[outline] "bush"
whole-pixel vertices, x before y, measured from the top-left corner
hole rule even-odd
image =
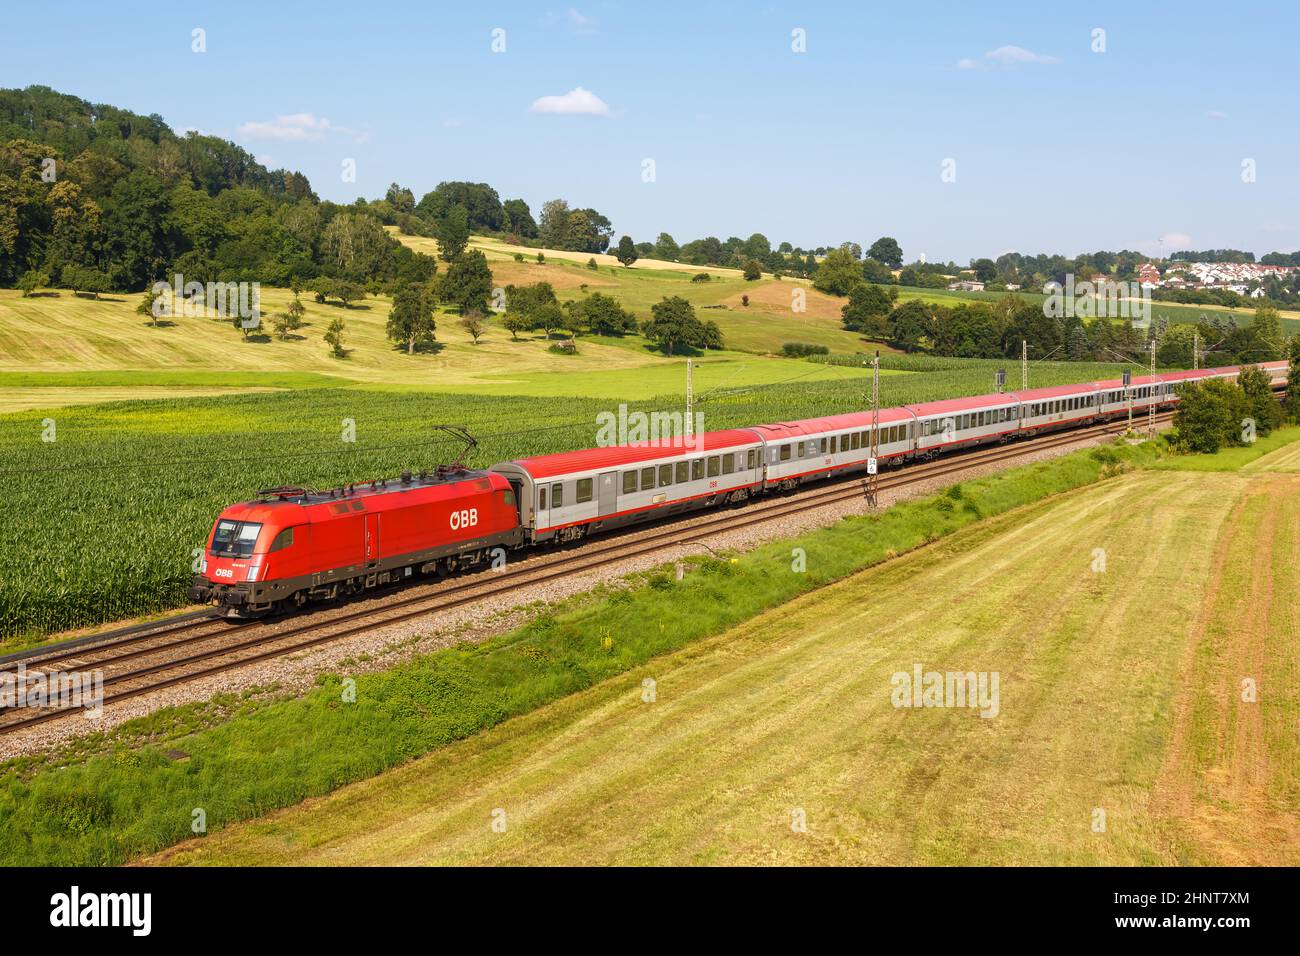
[[[829,349],[825,346],[800,342],[787,342],[782,345],[782,353],[785,357],[794,358],[801,358],[816,355],[829,355]]]
[[[1224,447],[1246,444],[1244,420],[1251,417],[1249,400],[1238,384],[1220,379],[1189,383],[1181,388],[1179,405],[1174,418],[1175,427],[1174,446],[1184,452],[1212,454]]]
[[[699,273],[692,277],[691,281],[694,283],[708,282],[712,280],[712,276],[708,273]]]

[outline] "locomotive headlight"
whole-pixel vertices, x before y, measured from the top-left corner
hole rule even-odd
[[[246,581],[251,582],[257,581],[262,569],[262,558],[259,554],[251,558],[246,577]]]
[[[201,560],[200,573],[206,575],[208,568],[208,563],[205,556]]]

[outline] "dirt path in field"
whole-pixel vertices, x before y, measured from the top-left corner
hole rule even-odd
[[[1197,860],[1233,865],[1275,865],[1300,861],[1300,821],[1293,801],[1286,801],[1288,771],[1278,763],[1294,759],[1294,750],[1278,752],[1264,717],[1270,708],[1281,707],[1283,728],[1294,699],[1294,681],[1277,680],[1278,673],[1294,673],[1295,622],[1290,599],[1300,581],[1295,571],[1300,529],[1300,513],[1293,503],[1300,494],[1300,478],[1273,476],[1266,465],[1246,484],[1215,544],[1213,569],[1184,651],[1173,733],[1151,802],[1152,812],[1185,827]]]

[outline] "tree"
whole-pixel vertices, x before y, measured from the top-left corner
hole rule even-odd
[[[443,301],[453,304],[462,315],[474,310],[485,311],[493,288],[492,274],[484,255],[480,250],[470,250],[451,265],[441,285],[440,292]]]
[[[1300,419],[1300,335],[1296,335],[1290,340],[1288,350],[1289,364],[1284,404],[1288,418],[1294,422]]]
[[[997,268],[993,260],[986,258],[980,258],[972,261],[971,266],[978,281],[988,283],[993,281],[997,275]]]
[[[300,328],[305,314],[305,308],[296,294],[284,313],[278,313],[273,320],[273,328],[278,338],[285,340],[290,333]]]
[[[503,204],[504,226],[505,230],[524,239],[532,239],[538,236],[539,230],[527,203],[521,199],[510,199]]]
[[[434,342],[436,325],[433,316],[433,309],[428,296],[422,287],[409,283],[396,291],[386,326],[387,337],[392,341],[406,344],[407,355],[413,355],[417,345]]]
[[[512,341],[518,341],[518,333],[531,330],[533,327],[532,320],[528,317],[521,314],[511,313],[507,313],[502,320],[502,325],[511,333]]]
[[[818,266],[812,281],[814,288],[826,293],[839,296],[847,296],[856,285],[863,283],[861,266],[850,250],[840,247],[830,251]]]
[[[1285,343],[1279,312],[1274,306],[1262,304],[1256,308],[1249,330],[1260,343],[1260,347],[1268,354],[1258,354],[1246,357],[1248,361],[1258,361],[1271,360],[1282,354]]]
[[[867,333],[874,337],[884,337],[888,331],[887,318],[894,305],[897,294],[897,290],[891,289],[887,292],[882,286],[876,285],[859,284],[851,290],[848,301],[842,308],[842,324],[846,330]]]
[[[920,300],[912,299],[894,308],[888,318],[888,331],[890,344],[910,352],[918,350],[932,333],[932,317],[928,306]]]
[[[542,306],[559,304],[552,285],[548,282],[543,281],[534,284],[518,286],[508,285],[505,290],[507,314],[516,314],[531,319]]]
[[[1088,361],[1091,357],[1091,348],[1087,330],[1081,322],[1072,326],[1067,334],[1067,361],[1078,362]]]
[[[903,260],[903,254],[901,248],[896,240],[890,237],[881,237],[870,246],[867,252],[867,257],[895,269],[900,268]]]
[[[746,281],[754,281],[760,279],[762,275],[762,265],[754,259],[749,259],[745,264],[743,270],[743,276]]]
[[[1268,435],[1281,424],[1281,409],[1272,391],[1271,376],[1257,365],[1248,365],[1241,370],[1238,376],[1238,384],[1244,395],[1248,416],[1254,421],[1256,434],[1262,437]]]
[[[545,203],[541,209],[539,228],[540,238],[544,246],[555,249],[569,249],[568,237],[569,233],[570,211],[567,201],[560,199],[554,199]]]
[[[616,298],[597,292],[580,301],[569,301],[565,306],[571,317],[572,322],[582,330],[597,335],[618,336],[635,332],[637,328],[636,316],[622,308]]]
[[[387,273],[393,266],[395,250],[401,247],[388,236],[380,222],[373,216],[360,213],[343,213],[334,216],[323,230],[320,241],[321,255],[331,274],[350,281],[363,281],[368,278]]]
[[[144,297],[135,309],[136,313],[149,318],[150,324],[156,326],[159,308],[155,306],[162,294],[151,287],[145,291]]]
[[[396,183],[392,183],[388,188],[385,198],[397,212],[409,214],[414,212],[415,202],[413,192],[408,188],[403,187]]]
[[[598,271],[598,264],[594,257],[588,259],[586,266],[587,268],[593,271]]]
[[[671,235],[665,232],[661,232],[655,241],[653,257],[660,260],[675,261],[680,257],[680,248]]]
[[[100,294],[110,290],[111,284],[109,277],[102,271],[92,268],[74,266],[76,267],[64,267],[62,281],[76,294],[83,292],[90,293],[93,299],[98,299]]]
[[[459,205],[467,211],[469,229],[481,231],[496,232],[501,230],[505,221],[505,213],[497,191],[487,184],[452,181],[439,183],[434,191],[425,195],[416,208],[416,213],[428,221],[436,223],[442,221],[454,206]]]
[[[257,323],[251,326],[247,325],[245,317],[236,309],[227,314],[233,327],[239,330],[245,339],[248,339],[250,333],[253,329],[258,327]]]
[[[18,288],[22,290],[23,297],[31,297],[37,288],[48,286],[49,282],[49,276],[42,272],[35,270],[27,270],[20,278],[18,282]]]
[[[722,336],[715,322],[700,322],[696,316],[693,306],[685,299],[679,296],[665,298],[651,307],[652,318],[642,326],[642,332],[648,340],[658,344],[667,355],[672,355],[676,349],[681,347],[702,348],[722,348]]]
[[[1175,445],[1185,451],[1204,453],[1215,453],[1223,447],[1241,443],[1242,422],[1248,415],[1247,400],[1242,390],[1237,384],[1221,379],[1211,379],[1182,385],[1179,394],[1180,399],[1175,415]]]
[[[453,264],[462,257],[468,244],[470,233],[468,212],[464,206],[454,205],[436,225],[435,236],[438,242],[440,258]]]
[[[548,303],[539,307],[531,316],[531,328],[542,331],[545,338],[549,340],[554,331],[564,328],[566,324],[566,317],[559,305],[554,303]]]
[[[620,263],[626,267],[631,267],[637,260],[639,256],[634,243],[631,237],[627,235],[623,235],[620,239],[617,248],[616,257]]]
[[[330,323],[323,337],[325,342],[330,346],[332,355],[337,358],[346,358],[346,351],[343,346],[345,325],[342,319],[336,317]]]
[[[339,299],[344,308],[349,308],[351,302],[366,299],[366,289],[358,283],[346,281],[335,281],[332,285],[333,295]]]
[[[865,281],[881,284],[891,284],[895,282],[894,275],[887,265],[872,259],[867,259],[862,262],[862,274]]]
[[[485,330],[485,325],[482,313],[471,311],[459,323],[462,329],[471,336],[475,345],[478,344],[479,339]]]

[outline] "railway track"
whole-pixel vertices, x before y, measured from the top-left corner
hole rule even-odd
[[[378,607],[367,607],[336,614],[327,609],[310,618],[232,623],[202,612],[7,656],[0,666],[22,663],[28,683],[40,676],[72,671],[102,673],[103,706],[321,645],[432,613],[482,601],[525,587],[685,544],[700,542],[724,532],[767,522],[862,497],[861,473],[734,510],[692,515],[695,520],[684,527],[681,516],[610,538],[598,538],[583,547],[535,555],[496,571],[483,571],[422,593],[408,594]],[[1123,423],[1112,421],[1000,445],[980,447],[879,474],[878,490],[884,491],[967,471],[973,467],[1014,460],[1028,454],[1123,431]],[[26,708],[0,714],[0,736],[69,716],[76,710],[49,708],[33,712]],[[1172,413],[1156,416],[1161,424],[1171,421]]]

